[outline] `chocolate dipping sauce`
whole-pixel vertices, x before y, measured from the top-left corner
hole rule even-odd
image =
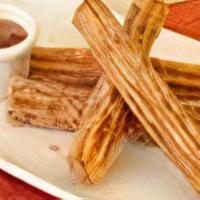
[[[3,48],[7,48],[18,44],[27,38],[28,35],[25,29],[21,26],[13,21],[5,19],[0,19],[0,49]]]

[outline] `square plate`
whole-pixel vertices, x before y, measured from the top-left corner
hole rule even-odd
[[[102,183],[95,186],[86,186],[74,185],[71,181],[70,172],[66,157],[73,137],[73,133],[52,130],[33,128],[15,128],[8,124],[5,117],[6,111],[6,102],[0,102],[0,168],[5,171],[53,195],[67,200],[80,199],[108,200],[112,199],[117,200],[130,200],[134,199],[141,200],[198,200],[199,196],[194,191],[183,175],[179,171],[157,147],[149,147],[136,144],[127,144],[125,148]],[[12,3],[30,12],[37,21],[40,30],[37,41],[37,45],[55,47],[83,47],[87,46],[79,32],[75,29],[71,23],[71,19],[74,12],[81,0],[50,0],[36,1],[28,0],[23,1],[9,0],[1,0],[1,2]],[[200,64],[200,43],[191,39],[179,35],[167,30],[163,29],[153,48],[152,55],[161,58],[193,63]],[[115,0],[106,0],[110,7],[120,13],[127,11],[130,0],[119,8]]]

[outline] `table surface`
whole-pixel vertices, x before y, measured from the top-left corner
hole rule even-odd
[[[193,38],[197,40],[200,40],[200,12],[199,14],[200,6],[200,1],[198,0],[193,0],[185,2],[184,2],[171,5],[170,8],[170,12],[166,21],[165,26],[166,28]],[[0,200],[7,200],[5,199],[13,200],[17,200],[21,199],[26,200],[32,199],[33,200],[56,200],[57,198],[50,196],[47,194],[34,188],[31,186],[7,174],[2,171],[0,171]]]

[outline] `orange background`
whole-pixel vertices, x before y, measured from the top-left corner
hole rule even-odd
[[[192,1],[182,2],[184,3],[172,4],[170,7],[170,11],[167,19],[165,25],[165,27],[176,32],[183,34],[189,37],[191,37],[195,39],[200,40],[200,0],[190,0]]]

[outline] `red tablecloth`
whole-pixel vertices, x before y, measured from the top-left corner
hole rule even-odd
[[[200,40],[200,0],[193,0],[182,3],[175,4],[170,6],[170,12],[166,21],[165,26],[167,28],[182,34],[186,35],[195,39]],[[0,172],[0,200],[56,200],[56,198],[52,197],[45,193],[40,191],[17,179],[1,171]]]
[[[41,190],[36,189],[29,185],[15,178],[0,170],[0,200],[58,200],[58,199],[49,195],[45,193],[40,191]]]
[[[198,40],[200,40],[200,0],[193,0],[185,2],[182,3],[174,4],[170,6],[170,11],[167,19],[165,25],[165,27],[174,31],[180,33]]]

